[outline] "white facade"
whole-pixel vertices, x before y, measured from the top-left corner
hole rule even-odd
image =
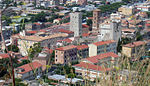
[[[81,36],[82,32],[82,13],[78,12],[72,12],[74,13],[70,13],[70,30],[74,32],[74,37]]]
[[[119,22],[113,21],[108,25],[109,24],[102,26],[100,26],[101,32],[100,30],[100,35],[98,39],[98,41],[102,41],[111,40],[115,40],[117,43],[118,41],[121,37],[121,29],[120,20]]]
[[[109,41],[109,43],[106,41],[102,41],[100,42],[99,43],[99,44],[103,42],[105,42],[105,44],[101,45],[90,44],[88,45],[89,47],[89,57],[98,55],[103,53],[110,52],[117,53],[116,49],[117,51],[117,46],[116,42],[112,42],[110,43]]]

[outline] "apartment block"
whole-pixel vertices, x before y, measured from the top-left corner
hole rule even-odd
[[[107,41],[101,41],[93,43],[88,45],[89,47],[89,57],[98,55],[102,53],[110,52],[117,53],[116,48],[117,48],[117,44],[116,43],[114,40],[109,40]]]
[[[109,70],[113,70],[110,68],[114,68],[112,67],[117,66],[119,57],[118,55],[112,52],[107,52],[109,53],[104,53],[99,55],[86,58],[81,60],[82,61],[78,64],[72,66],[75,68],[75,73],[79,76],[81,76],[88,79],[93,80],[98,77],[102,77],[101,78],[105,76],[106,76],[105,73],[111,71]]]
[[[119,8],[118,11],[122,14],[128,16],[129,16],[135,13],[135,8],[131,6],[123,6]]]
[[[68,45],[68,46],[57,48],[55,50],[55,64],[66,64],[77,61],[78,60],[77,55],[77,47],[73,45]]]
[[[67,36],[68,38],[68,34],[64,33],[47,34],[45,33],[38,33],[35,35],[26,35],[26,32],[25,31],[21,32],[19,33],[21,34],[13,35],[11,38],[12,44],[14,44],[18,46],[21,54],[24,56],[28,55],[28,52],[27,52],[30,47],[34,45],[32,44],[39,43],[41,44],[41,47],[46,47],[50,48],[50,47],[52,48],[56,45],[57,41],[57,40],[61,40],[66,38]]]
[[[146,53],[146,45],[147,43],[143,41],[135,41],[137,42],[133,42],[125,45],[123,46],[122,47],[122,54],[128,57],[136,59],[142,56],[145,56],[146,55],[145,51]]]
[[[85,58],[87,58],[89,55],[89,49],[88,45],[78,45],[77,48],[78,52],[78,56],[80,59]]]
[[[36,78],[37,75],[42,75],[42,65],[40,63],[36,62],[31,62],[33,63],[26,64],[15,69],[15,77],[18,78],[19,78],[23,80],[29,79],[33,79]],[[35,77],[35,75],[36,75],[36,76]]]

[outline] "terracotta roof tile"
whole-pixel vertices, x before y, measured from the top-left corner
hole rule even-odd
[[[74,66],[82,68],[94,70],[99,71],[109,71],[111,69],[109,68],[103,68],[100,66],[94,65],[89,63],[81,62],[81,63],[74,65]]]
[[[32,23],[36,25],[40,25],[42,24],[35,22],[37,23]]]
[[[55,49],[58,50],[63,51],[75,48],[77,47],[74,45],[68,45],[68,46],[57,48]]]
[[[82,36],[85,37],[90,36],[92,34],[90,33],[83,33]]]
[[[88,45],[78,45],[77,48],[78,50],[82,50],[83,49],[88,48]]]
[[[9,56],[6,52],[5,54],[0,54],[0,59],[10,58],[9,57]]]
[[[20,60],[28,60],[28,56],[23,56],[25,57],[20,58]]]
[[[104,53],[99,55],[86,58],[85,60],[87,60],[93,63],[97,63],[100,59],[111,57],[118,58],[116,57],[120,57],[118,55],[112,52],[107,52],[109,53]]]
[[[85,28],[89,28],[89,26],[85,24],[82,24],[82,27]]]
[[[70,34],[75,33],[72,31],[63,29],[59,29],[59,32]]]
[[[122,31],[124,31],[135,32],[135,30],[131,29],[122,29]]]
[[[110,40],[106,41],[102,41],[94,43],[93,44],[97,46],[105,45],[106,44],[110,44],[116,42],[113,40]]]
[[[24,70],[23,72],[19,72],[17,73],[23,74],[28,72],[32,70],[43,66],[39,63],[35,61],[36,62],[34,62],[27,64],[24,65],[17,68],[25,69]]]
[[[58,42],[66,42],[71,43],[72,41],[72,40],[68,38],[63,40],[58,40]]]
[[[145,44],[145,42],[143,41],[138,41],[124,45],[124,47],[131,47],[131,48]]]
[[[38,32],[39,31],[27,31],[27,33],[34,34]]]

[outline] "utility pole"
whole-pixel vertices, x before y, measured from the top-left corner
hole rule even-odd
[[[11,68],[11,76],[12,82],[12,86],[15,86],[15,81],[14,70],[12,58],[11,53],[10,54],[6,45],[5,40],[3,35],[2,26],[2,13],[5,9],[4,10],[0,10],[0,27],[2,40],[5,48],[9,56],[9,60]]]

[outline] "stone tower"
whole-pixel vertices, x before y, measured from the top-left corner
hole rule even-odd
[[[110,25],[112,31],[111,34],[112,40],[115,40],[117,43],[120,38],[121,40],[121,23],[118,19],[118,21],[113,21],[113,19]]]
[[[81,36],[82,34],[82,13],[80,12],[72,12],[74,13],[70,13],[70,30],[74,32],[74,37]]]
[[[99,31],[99,26],[101,13],[101,10],[97,9],[95,10],[93,10],[93,18],[92,31],[94,33],[98,33]]]

